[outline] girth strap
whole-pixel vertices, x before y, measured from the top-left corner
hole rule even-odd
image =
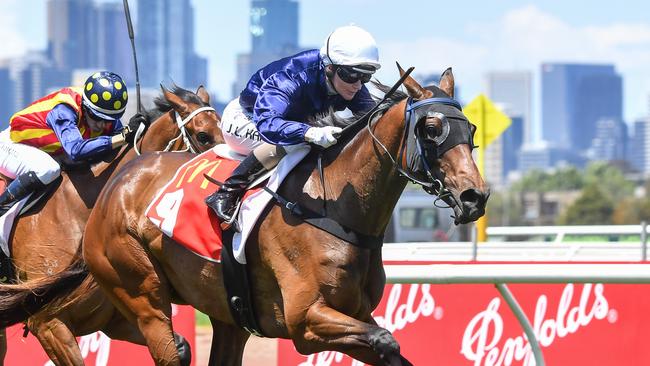
[[[246,265],[240,263],[235,259],[232,246],[233,230],[225,230],[222,235],[223,248],[221,255],[221,262],[224,286],[226,291],[228,306],[235,322],[242,328],[250,333],[260,337],[265,337],[258,323],[256,313],[253,307],[252,297],[250,291],[250,282]]]
[[[326,216],[314,212],[307,208],[301,206],[296,202],[291,202],[278,194],[265,187],[265,191],[272,195],[279,205],[290,212],[291,214],[307,223],[355,246],[365,249],[380,249],[383,245],[383,236],[375,236],[363,234],[342,225],[336,221]]]

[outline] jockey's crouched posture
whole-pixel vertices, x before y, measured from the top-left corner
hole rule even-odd
[[[137,114],[130,119],[128,126],[124,128],[120,120],[126,108],[128,97],[126,86],[121,77],[111,72],[97,72],[87,79],[83,88],[64,88],[48,95],[34,102],[26,108],[14,114],[10,120],[10,126],[0,134],[0,173],[14,180],[7,187],[0,197],[0,215],[4,214],[17,202],[31,193],[42,189],[58,177],[61,170],[59,162],[67,158],[75,162],[101,157],[106,153],[127,143],[132,143],[138,124],[148,122],[143,115]]]
[[[368,32],[357,26],[344,26],[337,29],[328,36],[320,50],[310,50],[273,62],[256,72],[238,98],[229,103],[223,112],[221,128],[225,139],[229,146],[239,153],[247,156],[218,190],[206,198],[206,202],[220,218],[229,223],[246,186],[269,169],[273,168],[294,146],[305,142],[327,147],[337,143],[337,134],[341,132],[341,128],[332,126],[312,127],[305,122],[332,108],[338,112],[347,108],[354,113],[363,113],[373,108],[375,104],[365,84],[380,67],[376,42]]]

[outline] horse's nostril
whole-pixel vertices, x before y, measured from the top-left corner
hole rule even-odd
[[[468,189],[464,191],[460,194],[460,198],[461,202],[466,203],[473,203],[479,205],[485,202],[486,196],[485,194],[484,194],[480,191],[476,189],[472,188],[473,189]]]

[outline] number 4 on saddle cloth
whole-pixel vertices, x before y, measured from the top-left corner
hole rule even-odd
[[[224,182],[239,163],[225,145],[217,145],[216,147],[197,156],[180,167],[172,179],[159,192],[146,210],[146,216],[166,235],[198,255],[212,261],[220,261],[223,235],[216,215],[204,202],[205,198],[217,189],[217,185],[205,178],[204,174],[220,182]],[[242,201],[238,216],[241,232],[233,234],[233,255],[240,264],[246,264],[244,245],[249,234],[263,210],[273,197],[267,192],[258,187],[247,192]],[[271,175],[266,184],[269,189],[275,192],[284,178],[307,154],[310,150],[309,146],[297,149],[283,158]]]

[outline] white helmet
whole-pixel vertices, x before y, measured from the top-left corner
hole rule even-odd
[[[377,45],[375,40],[370,33],[357,26],[351,25],[340,27],[336,29],[328,36],[320,50],[320,54],[326,65],[331,64],[349,66],[367,65],[379,70],[381,66],[379,62]]]

